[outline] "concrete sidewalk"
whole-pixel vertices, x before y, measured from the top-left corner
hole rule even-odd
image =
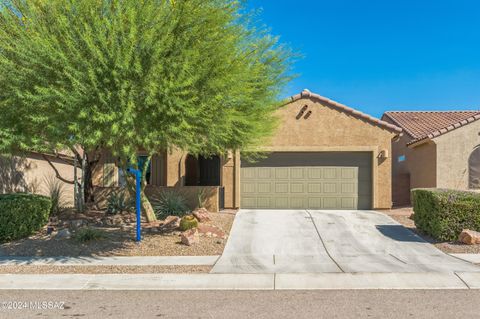
[[[322,289],[326,290],[339,289],[480,289],[480,273],[457,272],[459,273],[343,273],[293,274],[133,274],[112,274],[90,275],[79,274],[43,275],[16,275],[10,274],[0,275],[0,290],[309,290]]]
[[[33,257],[22,257],[0,256],[0,266],[23,265],[29,265],[42,266],[46,265],[55,266],[77,266],[81,265],[86,266],[173,266],[202,265],[209,266],[215,264],[219,257],[217,254],[213,256],[132,256],[126,257],[122,256],[114,257]]]

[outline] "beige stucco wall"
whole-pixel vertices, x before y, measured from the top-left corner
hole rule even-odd
[[[268,145],[263,148],[268,151],[367,151],[372,152],[373,170],[373,202],[374,208],[390,208],[392,203],[391,196],[391,140],[396,134],[371,123],[322,104],[314,99],[304,98],[282,106],[277,112],[280,122],[278,129]],[[304,105],[309,106],[305,113],[312,111],[311,115],[307,118],[302,117],[297,120],[297,116]],[[389,155],[385,160],[376,158],[382,150],[386,150]]]
[[[431,142],[412,148],[407,146],[407,143],[411,141],[411,137],[404,132],[399,138],[392,140],[392,188],[394,205],[408,205],[410,202],[410,190],[413,188],[433,188],[437,186],[437,172],[436,149],[435,143]],[[405,156],[405,161],[400,162],[398,157]],[[393,124],[387,116],[382,119]]]
[[[437,148],[434,142],[430,142],[418,146],[412,149],[408,154],[408,165],[410,173],[410,183],[411,189],[416,188],[430,188],[438,186],[436,173],[437,171]]]
[[[443,135],[437,137],[433,139],[437,146],[437,187],[443,188],[464,189],[468,189],[468,160],[473,149],[480,145],[480,121],[477,121],[458,128]]]
[[[49,180],[56,180],[54,171],[41,155],[34,153],[29,153],[24,156],[4,157],[0,157],[0,193],[22,192],[26,191],[44,195],[48,195],[48,190]],[[59,172],[62,177],[68,180],[73,180],[74,171],[73,166],[66,163],[60,160],[50,157],[50,159]],[[63,185],[65,205],[73,207],[74,197],[73,185],[59,181]],[[81,174],[81,170],[78,170],[78,174]]]

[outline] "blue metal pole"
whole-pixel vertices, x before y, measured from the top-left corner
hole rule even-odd
[[[129,172],[135,175],[136,179],[136,220],[137,218],[136,225],[136,241],[139,242],[141,241],[141,175],[142,175],[140,170],[129,168],[128,171]]]
[[[136,214],[137,220],[136,229],[136,241],[139,242],[141,241],[141,172],[137,170],[136,173]]]

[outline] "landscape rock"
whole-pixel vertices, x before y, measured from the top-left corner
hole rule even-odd
[[[197,227],[200,236],[210,237],[217,238],[226,239],[227,237],[226,233],[218,227],[210,225],[199,225],[198,228]]]
[[[179,228],[180,224],[181,218],[177,216],[169,216],[160,224],[159,229],[159,230],[163,232],[167,232],[175,230]]]
[[[209,216],[209,213],[207,209],[203,208],[198,208],[192,212],[192,215],[201,223],[207,222],[211,220]]]
[[[79,228],[87,224],[88,224],[86,220],[82,219],[75,219],[70,221],[70,227],[73,228]]]
[[[67,229],[63,229],[59,231],[58,231],[56,235],[55,236],[56,239],[69,239],[71,238],[71,234],[69,230]]]
[[[472,245],[476,244],[480,244],[480,232],[475,231],[466,229],[464,229],[459,236],[459,241],[465,244]]]
[[[181,240],[182,244],[189,246],[190,246],[199,242],[199,234],[197,229],[189,229],[181,234]]]

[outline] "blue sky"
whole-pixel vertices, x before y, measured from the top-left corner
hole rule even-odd
[[[450,0],[386,0],[380,1],[368,0],[248,0],[248,8],[262,8],[259,19],[270,28],[273,34],[280,36],[280,40],[304,55],[295,65],[294,72],[300,75],[285,91],[286,96],[298,93],[304,88],[378,117],[388,110],[435,110],[480,109],[480,1]]]

